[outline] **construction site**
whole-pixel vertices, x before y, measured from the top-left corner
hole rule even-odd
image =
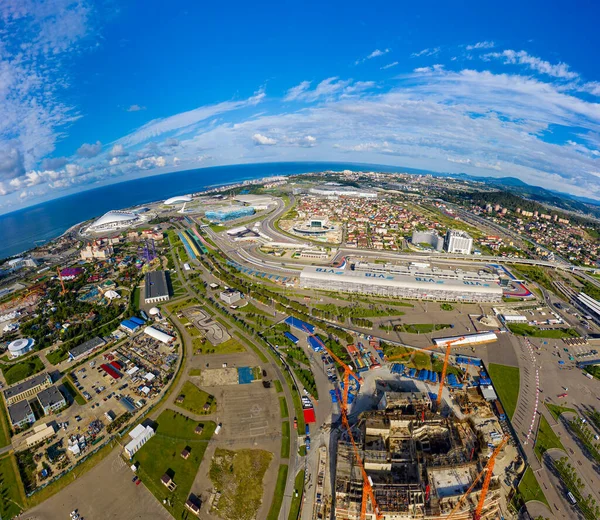
[[[453,414],[447,417],[431,412],[431,401],[426,393],[402,392],[385,392],[382,397],[377,410],[363,412],[351,433],[346,433],[338,439],[335,484],[335,518],[353,520],[365,518],[390,520],[439,518],[461,520],[472,520],[474,511],[478,512],[478,518],[496,518],[500,496],[498,479],[491,476],[493,460],[485,456],[480,437],[469,421],[460,421]],[[365,492],[365,478],[363,468],[372,491],[373,503]],[[503,441],[492,454],[493,459],[504,444]],[[353,444],[357,447],[362,463],[356,455]]]

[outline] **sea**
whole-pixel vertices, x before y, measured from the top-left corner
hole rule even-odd
[[[407,171],[409,169],[396,167],[355,163],[309,162],[287,162],[211,167],[151,176],[109,185],[81,192],[35,205],[0,216],[0,259],[18,255],[58,237],[74,225],[101,215],[110,210],[127,208],[166,199],[173,196],[199,192],[216,186],[276,175],[289,175],[330,170],[369,170],[393,172]]]

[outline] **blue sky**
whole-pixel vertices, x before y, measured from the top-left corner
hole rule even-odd
[[[182,169],[249,162],[315,160],[374,163],[489,176],[516,176],[531,184],[600,199],[600,63],[597,59],[600,35],[595,26],[600,10],[594,2],[527,2],[429,2],[426,7],[395,2],[281,2],[200,2],[52,0],[0,0],[0,213],[106,183]]]

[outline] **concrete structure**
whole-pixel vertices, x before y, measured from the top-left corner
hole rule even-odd
[[[502,289],[497,283],[466,280],[456,280],[427,276],[394,275],[369,271],[357,271],[324,267],[315,267],[311,266],[303,269],[300,275],[299,285],[302,287],[335,291],[371,294],[376,294],[381,296],[444,301],[497,302],[502,301]]]
[[[170,296],[168,280],[166,271],[152,271],[145,274],[145,302],[146,304],[169,300]]]
[[[31,257],[20,257],[18,258],[14,258],[8,261],[7,263],[10,270],[15,271],[27,267],[38,267],[38,261]]]
[[[8,407],[8,413],[12,427],[16,429],[22,428],[35,422],[35,416],[28,401],[27,400],[23,400],[9,406]]]
[[[365,470],[371,482],[379,510],[384,520],[399,520],[444,518],[458,505],[461,497],[471,485],[487,461],[480,448],[477,433],[469,423],[457,421],[455,417],[444,418],[429,412],[427,399],[406,393],[393,396],[398,405],[390,409],[363,412],[356,429],[355,440],[361,451]],[[352,520],[360,519],[363,496],[363,478],[350,443],[345,440],[338,441],[334,488],[336,509],[331,517]],[[500,497],[498,477],[493,477],[485,500],[482,518],[493,518],[498,514]],[[479,500],[482,483],[481,478],[474,486],[468,501],[458,507],[454,517],[464,520],[471,517],[472,504]],[[375,518],[367,506],[367,518]]]
[[[10,357],[14,359],[23,355],[32,350],[35,344],[35,340],[31,338],[21,338],[11,342],[8,346],[8,352]]]
[[[150,426],[144,426],[139,423],[129,434],[131,440],[124,448],[125,453],[131,458],[155,433],[154,429]]]
[[[349,197],[370,198],[372,199],[377,198],[377,192],[371,190],[340,185],[336,183],[327,183],[320,186],[311,188],[309,191],[310,194],[330,197],[333,196],[337,197],[342,196]]]
[[[515,314],[514,315],[508,314],[502,314],[501,316],[503,320],[507,323],[526,323],[528,322],[528,318],[526,316]]]
[[[87,232],[102,232],[115,230],[125,228],[138,223],[141,221],[140,217],[136,214],[132,212],[113,210],[111,210],[95,221],[87,228]]]
[[[600,324],[600,303],[585,293],[582,292],[577,295],[575,302],[577,305],[586,311],[599,326]]]
[[[96,259],[108,259],[113,255],[114,251],[112,245],[93,245],[89,244],[84,248],[80,251],[80,256],[83,260]]]
[[[269,209],[268,208],[275,204],[275,199],[269,195],[255,194],[242,194],[233,197],[235,201],[253,207],[256,211]]]
[[[69,357],[71,361],[75,361],[83,358],[91,354],[91,353],[105,345],[106,343],[103,339],[99,337],[95,337],[69,350]]]
[[[444,239],[438,235],[437,231],[433,230],[421,231],[413,230],[411,241],[413,245],[419,245],[423,243],[427,244],[437,251],[442,251],[444,243]]]
[[[241,299],[242,297],[241,293],[239,291],[231,289],[227,289],[227,290],[222,291],[219,296],[221,300],[222,300],[231,305],[235,303]]]
[[[52,380],[49,374],[44,372],[24,381],[21,382],[5,390],[3,394],[6,401],[7,405],[11,405],[15,403],[26,399],[35,397],[39,392],[51,386],[52,384]]]
[[[26,438],[27,448],[31,447],[36,445],[42,442],[51,437],[55,434],[55,430],[53,425],[49,423],[47,424],[42,424],[37,426],[33,428],[34,434]]]
[[[444,248],[448,253],[455,253],[468,255],[471,254],[473,243],[472,237],[466,232],[459,230],[448,230],[445,237]]]
[[[163,343],[168,344],[172,343],[175,339],[174,337],[159,330],[153,327],[149,326],[144,329],[144,331],[146,334]]]
[[[62,393],[58,390],[56,386],[51,386],[48,388],[43,390],[37,394],[37,399],[44,412],[45,415],[49,415],[67,406],[67,403]]]
[[[471,334],[460,336],[456,336],[440,338],[434,338],[433,340],[435,345],[439,347],[445,347],[451,342],[453,346],[462,346],[460,345],[468,346],[487,343],[497,341],[497,335],[493,332],[480,332],[482,333]]]

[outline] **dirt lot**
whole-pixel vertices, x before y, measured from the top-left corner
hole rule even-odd
[[[121,448],[114,450],[109,456],[82,478],[72,483],[56,495],[26,513],[21,517],[25,520],[67,520],[71,511],[77,509],[85,520],[107,519],[124,520],[168,519],[172,518],[162,506],[143,485],[136,486],[132,481],[133,474],[130,468],[119,456]],[[103,484],[101,486],[89,485],[94,482]]]

